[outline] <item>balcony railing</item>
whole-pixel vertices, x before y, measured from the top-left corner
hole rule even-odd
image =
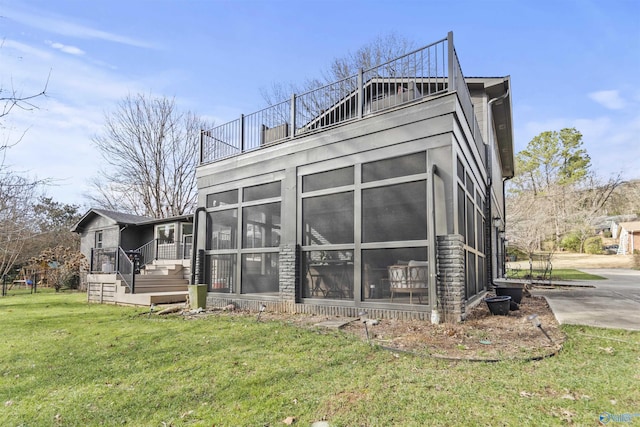
[[[217,127],[201,131],[200,150],[200,165],[262,148],[267,145],[291,139],[333,126],[362,118],[428,96],[457,91],[467,121],[475,137],[480,135],[470,96],[453,44],[453,34],[449,33],[447,37],[429,45],[341,80],[299,95],[292,95],[290,99]]]

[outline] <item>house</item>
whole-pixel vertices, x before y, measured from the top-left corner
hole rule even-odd
[[[640,221],[634,221],[632,222],[622,222],[618,224],[619,232],[619,237],[618,254],[626,255],[629,254],[633,254],[640,251]]]
[[[90,269],[85,280],[90,301],[148,305],[152,303],[185,301],[186,297],[190,267],[193,227],[193,216],[189,215],[160,219],[146,217],[100,209],[90,209],[71,230],[81,235],[81,251],[89,261]]]
[[[423,48],[340,81],[290,99],[201,133],[200,163],[197,168],[198,206],[194,216],[194,258],[191,282],[206,287],[208,306],[224,306],[230,303],[256,311],[263,303],[272,310],[350,316],[366,311],[371,316],[461,321],[469,306],[480,301],[504,270],[504,182],[514,175],[511,91],[510,77],[464,78],[450,32],[447,37]]]

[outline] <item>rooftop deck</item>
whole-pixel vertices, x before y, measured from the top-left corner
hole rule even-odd
[[[358,74],[299,95],[293,94],[290,99],[208,130],[201,130],[200,165],[239,155],[246,152],[257,150],[271,144],[280,143],[345,123],[362,119],[398,106],[445,93],[456,92],[467,122],[475,137],[480,135],[479,127],[474,113],[471,99],[453,43],[453,33],[449,32],[446,38],[382,64],[368,69],[361,69]]]

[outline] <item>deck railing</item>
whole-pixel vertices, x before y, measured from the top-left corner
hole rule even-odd
[[[332,126],[365,117],[427,96],[456,91],[468,124],[474,135],[481,139],[470,96],[453,44],[453,36],[450,32],[446,38],[369,69],[361,69],[358,74],[299,95],[293,94],[290,99],[208,130],[201,131],[200,148],[200,165],[262,148],[269,144],[279,142]],[[483,157],[485,150],[480,150]]]
[[[117,254],[117,262],[116,271],[121,280],[126,284],[132,294],[135,293],[135,282],[136,266],[134,262],[124,250],[119,246]]]

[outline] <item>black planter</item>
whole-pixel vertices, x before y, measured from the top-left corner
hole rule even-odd
[[[522,299],[523,293],[523,287],[515,287],[497,286],[495,289],[497,296],[510,296],[513,302],[520,304]]]
[[[510,309],[511,297],[509,296],[497,296],[495,297],[485,298],[484,302],[485,301],[490,311],[494,315],[508,315]]]

